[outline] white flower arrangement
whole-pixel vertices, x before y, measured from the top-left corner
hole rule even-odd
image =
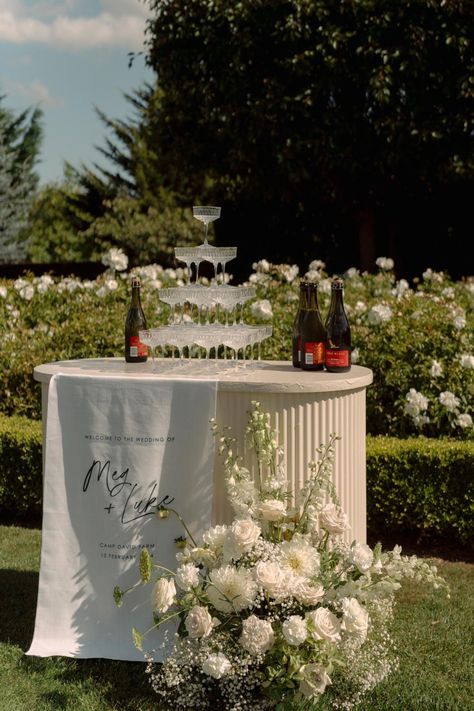
[[[197,542],[186,528],[187,543],[177,556],[179,566],[173,572],[154,562],[146,548],[140,558],[141,583],[155,581],[152,598],[155,628],[174,617],[181,619],[176,635],[166,647],[165,661],[159,665],[150,658],[147,670],[162,709],[220,709],[229,711],[317,709],[324,693],[330,708],[349,708],[397,667],[396,653],[388,629],[393,613],[395,592],[404,578],[412,578],[448,590],[435,567],[414,557],[402,557],[400,547],[383,553],[379,544],[373,549],[363,543],[343,541],[350,526],[331,482],[336,435],[318,449],[319,460],[310,462],[308,480],[296,499],[289,493],[280,450],[266,414],[255,401],[250,412],[247,433],[258,463],[255,481],[236,453],[236,440],[212,423],[225,466],[227,490],[236,517],[231,525],[218,525],[207,530]],[[120,605],[125,592],[115,587],[115,602]],[[135,644],[140,648],[143,636],[133,629]],[[169,516],[169,510],[159,510],[159,516]]]

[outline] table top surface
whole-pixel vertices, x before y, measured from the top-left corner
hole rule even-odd
[[[100,358],[52,362],[37,366],[34,370],[34,379],[47,384],[53,375],[64,374],[100,377],[167,379],[192,379],[217,380],[219,391],[264,392],[282,392],[289,393],[320,392],[325,393],[360,389],[372,384],[372,370],[355,364],[347,373],[331,373],[324,371],[305,371],[293,368],[290,361],[260,361],[248,362],[238,361],[238,367],[230,360],[208,361],[201,359],[185,360],[181,362],[177,359],[149,359],[146,363],[129,364],[122,358]]]

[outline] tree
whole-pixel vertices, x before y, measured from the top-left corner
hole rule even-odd
[[[41,136],[40,120],[42,115],[39,109],[25,111],[17,115],[1,106],[4,97],[0,95],[0,261],[17,261],[25,256],[28,244],[28,237],[25,231],[28,220],[28,210],[38,182],[38,178],[34,170],[39,151]]]
[[[335,3],[330,0],[243,0],[237,5],[219,0],[150,0],[153,17],[149,20],[147,62],[157,72],[161,108],[156,118],[155,149],[160,157],[162,174],[170,188],[183,192],[181,177],[187,175],[187,193],[223,202],[231,208],[223,211],[222,230],[234,231],[250,254],[258,243],[264,249],[286,258],[290,252],[313,254],[315,233],[333,240],[334,250],[354,252],[357,238],[362,268],[371,266],[376,231],[399,241],[406,231],[413,246],[412,222],[432,224],[429,218],[449,188],[459,194],[474,182],[473,119],[474,73],[473,44],[474,12],[472,3],[459,0],[347,0]]]

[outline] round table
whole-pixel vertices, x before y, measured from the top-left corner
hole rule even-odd
[[[228,361],[209,362],[196,360],[182,364],[177,360],[159,359],[141,364],[127,364],[123,358],[104,358],[53,362],[37,366],[34,371],[34,378],[42,384],[42,401],[43,433],[46,425],[49,381],[54,374],[109,375],[126,379],[135,377],[166,378],[209,378],[217,380],[217,421],[220,427],[229,425],[238,441],[238,448],[250,470],[254,470],[255,465],[253,453],[247,446],[244,435],[248,411],[253,400],[258,400],[264,410],[270,413],[272,427],[277,430],[277,440],[284,450],[284,463],[290,490],[297,493],[308,477],[308,462],[315,459],[317,446],[327,443],[331,432],[339,436],[336,446],[333,480],[342,506],[348,515],[351,527],[346,540],[366,541],[366,471],[365,438],[366,428],[365,389],[372,381],[372,370],[354,365],[349,372],[338,374],[323,371],[313,372],[294,369],[289,361],[261,361],[235,367]],[[230,522],[232,515],[225,496],[222,460],[216,451],[214,473],[213,523]]]

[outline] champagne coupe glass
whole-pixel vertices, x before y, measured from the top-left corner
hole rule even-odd
[[[214,206],[193,206],[193,216],[204,224],[204,229],[205,237],[204,241],[203,246],[208,246],[208,242],[207,238],[208,232],[208,227],[209,223],[215,220],[219,219],[221,212],[221,208]]]

